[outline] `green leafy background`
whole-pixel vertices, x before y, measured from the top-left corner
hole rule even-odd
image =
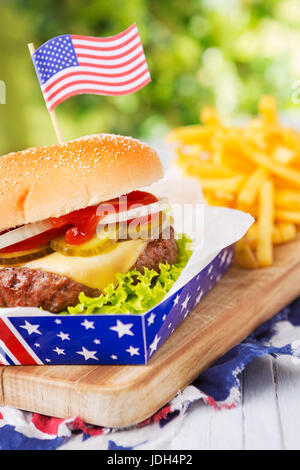
[[[152,78],[152,83],[136,94],[120,97],[105,97],[90,95],[74,97],[57,107],[57,115],[65,140],[86,134],[100,132],[112,132],[150,139],[162,136],[173,126],[199,122],[199,110],[203,105],[212,104],[216,106],[225,119],[256,112],[257,103],[262,93],[272,93],[277,97],[282,110],[295,110],[296,106],[292,101],[293,85],[300,77],[300,0],[57,0],[0,0],[0,79],[6,83],[6,105],[0,105],[0,154],[32,145],[42,145],[57,142],[39,87],[27,48],[27,42],[34,42],[36,47],[56,35],[68,33],[100,36],[113,35],[125,29],[133,22],[137,23],[145,50]]]

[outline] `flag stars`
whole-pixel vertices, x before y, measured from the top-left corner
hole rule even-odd
[[[200,291],[199,295],[197,296],[195,302],[195,306],[199,303],[203,295],[203,291]]]
[[[118,358],[118,356],[114,355],[109,356],[112,358],[110,359],[117,360]]]
[[[22,328],[26,330],[27,330],[28,334],[30,335],[34,333],[41,335],[42,334],[38,329],[40,325],[35,325],[31,324],[26,320],[25,319],[25,324],[20,326]]]
[[[134,336],[134,334],[131,330],[131,329],[133,326],[133,324],[131,323],[127,324],[123,324],[120,320],[117,320],[117,322],[115,326],[109,328],[112,330],[116,332],[117,332],[119,338],[121,338],[125,335]]]
[[[221,260],[221,264],[222,266],[225,262],[227,257],[227,251],[225,250],[222,255]]]
[[[180,296],[178,293],[173,302],[173,306],[176,306],[178,304],[180,297]]]
[[[154,339],[154,340],[150,346],[150,357],[153,353],[153,352],[157,350],[158,344],[161,338],[162,337],[159,337],[156,333],[156,335]]]
[[[93,343],[94,342],[95,344],[99,344],[102,342],[98,339],[94,339]]]
[[[182,305],[181,310],[182,313],[186,308],[187,310],[188,303],[191,297],[188,293],[184,301],[181,305]]]
[[[148,327],[153,324],[154,324],[154,322],[156,315],[152,312],[150,316],[149,316],[147,320],[148,326]]]
[[[95,329],[94,322],[90,321],[89,321],[86,319],[80,324],[87,330],[91,329]]]
[[[66,340],[70,341],[70,339],[69,334],[64,333],[61,331],[57,336],[61,338],[62,341]]]
[[[83,345],[81,351],[76,351],[76,353],[82,355],[85,359],[86,361],[90,359],[98,360],[98,358],[96,356],[97,351],[91,351],[87,350]]]
[[[127,350],[126,348],[126,352],[127,352],[132,356],[136,355],[140,355],[139,352],[139,348],[135,348],[132,346],[130,346]]]
[[[53,349],[54,352],[58,354],[56,355],[65,355],[65,353],[64,349],[60,349],[59,347],[55,347],[57,348]]]

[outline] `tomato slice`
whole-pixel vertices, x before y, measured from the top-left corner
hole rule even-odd
[[[10,253],[30,250],[46,244],[51,240],[65,233],[66,229],[66,226],[56,229],[52,229],[43,233],[27,239],[23,241],[2,249],[1,248],[0,253]]]

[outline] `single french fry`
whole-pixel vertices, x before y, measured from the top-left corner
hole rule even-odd
[[[256,199],[259,190],[262,184],[266,179],[267,175],[265,169],[259,168],[249,176],[237,197],[237,208],[243,209],[249,207],[253,205]]]
[[[277,105],[277,101],[274,97],[269,95],[264,95],[260,100],[258,106],[259,113],[260,113],[265,123],[277,123],[278,121]]]
[[[297,156],[297,155],[296,151],[282,146],[277,146],[273,152],[272,156],[274,160],[281,164],[286,165],[287,165],[293,161]]]
[[[237,175],[227,178],[210,178],[204,179],[200,178],[200,183],[202,187],[203,190],[214,190],[218,191],[219,190],[233,192],[238,192],[242,185],[244,181],[244,176],[242,175]]]
[[[297,234],[297,230],[295,224],[291,223],[287,223],[282,222],[278,223],[278,229],[280,233],[282,242],[280,243],[283,243],[294,240],[296,238]]]
[[[274,245],[277,245],[283,243],[283,239],[279,228],[277,225],[274,225],[272,235],[272,241]]]
[[[254,253],[251,248],[249,244],[243,238],[236,243],[236,254],[235,259],[238,265],[241,267],[249,269],[254,269],[258,268],[258,263]]]
[[[273,251],[272,238],[274,219],[274,199],[273,194],[274,190],[272,181],[268,180],[269,181],[264,182],[260,189],[259,194],[259,202],[258,225],[258,240],[257,244],[256,253],[257,259],[260,266],[270,266],[273,261]]]
[[[300,224],[300,210],[298,211],[279,210],[275,210],[275,216],[276,220],[284,221],[287,222],[291,222],[295,224]]]
[[[221,125],[220,119],[215,108],[208,106],[209,107],[204,107],[200,112],[200,118],[204,124],[209,125]]]
[[[275,207],[290,210],[300,210],[300,191],[284,190],[276,190],[275,193]]]
[[[282,222],[274,225],[272,233],[272,241],[274,245],[282,244],[295,239],[297,235],[297,230],[295,224]],[[255,222],[249,229],[246,234],[245,239],[252,249],[256,248],[258,239],[258,224]]]
[[[251,248],[256,248],[258,235],[257,222],[254,222],[250,227],[247,232],[244,238],[246,238],[245,239]]]
[[[179,141],[185,144],[199,144],[199,142],[204,142],[206,145],[210,140],[214,132],[214,128],[206,126],[200,125],[192,125],[190,126],[186,126],[177,128],[173,130],[169,133],[167,138],[168,142],[174,142]]]
[[[291,183],[298,188],[300,188],[300,171],[298,171],[275,162],[271,160],[268,156],[261,152],[251,151],[251,149],[248,149],[246,154],[249,159],[268,170],[272,173],[276,175],[281,179],[283,179]]]

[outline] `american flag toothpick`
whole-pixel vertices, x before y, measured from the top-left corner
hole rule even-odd
[[[57,134],[58,140],[63,142],[54,110],[58,105],[72,96],[80,94],[123,95],[134,93],[149,83],[151,79],[141,41],[136,24],[135,23],[126,30],[114,36],[103,38],[65,34],[51,39],[35,50],[33,43],[28,45],[39,81],[46,104]]]

